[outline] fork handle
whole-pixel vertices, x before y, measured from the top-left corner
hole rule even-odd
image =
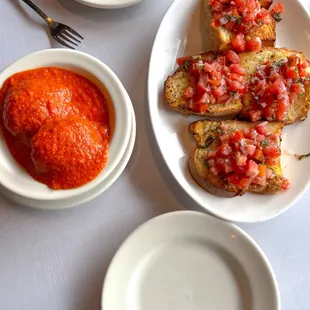
[[[40,9],[30,0],[21,0],[29,6],[38,14],[43,18],[45,22],[49,25],[53,22],[51,18],[50,18]]]

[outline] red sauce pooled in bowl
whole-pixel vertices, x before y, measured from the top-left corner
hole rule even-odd
[[[92,82],[77,74],[60,68],[46,67],[17,73],[6,80],[0,92],[0,124],[3,135],[11,154],[20,165],[35,179],[54,189],[67,189],[79,187],[91,181],[103,170],[107,163],[110,135],[109,115],[106,100],[101,91]]]

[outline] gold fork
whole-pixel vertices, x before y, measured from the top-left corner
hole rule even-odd
[[[78,43],[82,43],[79,39],[83,40],[84,38],[77,32],[75,30],[64,24],[57,22],[54,21],[49,17],[31,1],[29,0],[21,0],[25,3],[31,7],[35,12],[41,16],[48,25],[52,36],[57,42],[64,46],[71,49],[75,49],[74,47],[68,44],[69,43],[75,46],[78,46],[77,42]]]

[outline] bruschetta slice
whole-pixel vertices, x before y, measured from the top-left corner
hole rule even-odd
[[[281,154],[280,144],[283,125],[278,122],[265,122],[254,124],[249,122],[229,121],[218,121],[202,120],[190,124],[189,131],[195,140],[197,147],[189,158],[189,170],[193,178],[202,188],[211,193],[218,196],[230,198],[243,195],[247,192],[263,194],[274,194],[289,188],[290,184],[288,180],[283,177],[280,158]]]
[[[240,58],[235,52],[231,51],[224,56],[213,52],[206,53],[196,56],[190,57],[186,57],[178,59],[179,68],[166,80],[164,90],[165,99],[171,109],[184,114],[194,114],[208,116],[235,116],[242,110],[241,97],[246,91],[245,78],[246,72],[240,65]]]
[[[184,114],[195,114],[203,116],[225,116],[230,118],[238,115],[240,119],[252,121],[264,120],[273,121],[280,121],[287,125],[306,118],[310,107],[310,70],[309,65],[302,53],[283,48],[273,48],[269,47],[257,52],[246,52],[238,55],[231,50],[224,55],[211,52],[192,57],[186,57],[178,59],[179,67],[165,82],[164,92],[165,100],[171,109]]]
[[[247,71],[248,90],[242,99],[242,108],[238,117],[240,119],[250,120],[254,122],[261,120],[276,121],[282,122],[287,125],[303,120],[307,117],[310,106],[310,69],[309,64],[305,57],[302,53],[283,48],[266,48],[257,52],[248,52],[240,54],[240,64]]]
[[[268,9],[273,1],[265,0],[203,0],[206,31],[209,44],[208,49],[215,50],[226,51],[232,49],[238,53],[251,50],[260,50],[262,46],[274,46],[276,39],[276,23],[281,20],[281,14],[283,10],[283,6],[278,3],[270,12]]]

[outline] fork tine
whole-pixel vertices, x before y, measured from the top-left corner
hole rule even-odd
[[[68,37],[74,40],[79,43],[81,43],[81,41],[77,39],[77,38],[70,34],[71,33],[67,30],[64,30],[62,33],[66,35]]]
[[[59,43],[62,45],[67,47],[71,49],[75,49],[75,48],[69,45],[65,42],[63,40],[59,39],[60,38],[56,36],[52,37]]]
[[[80,39],[84,40],[84,39],[80,34],[70,27],[68,26],[66,26],[65,29],[69,31],[73,34],[80,38]]]
[[[64,35],[64,32],[60,33],[59,32],[58,37],[59,37],[68,42],[76,46],[78,46],[78,44],[70,39]]]

